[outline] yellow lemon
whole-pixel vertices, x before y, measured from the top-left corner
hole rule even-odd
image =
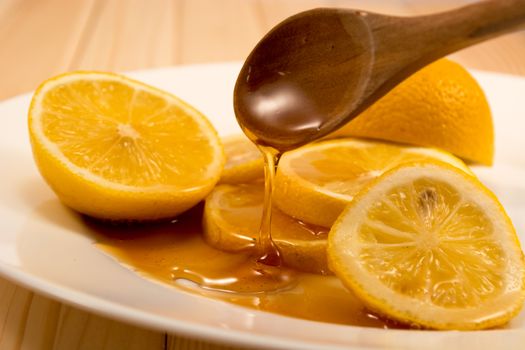
[[[258,235],[262,216],[263,198],[264,190],[262,182],[237,185],[218,185],[207,198],[205,204],[203,223],[204,223],[204,234],[207,242],[216,248],[227,251],[239,251],[252,248]],[[276,209],[272,211],[272,223],[271,230],[273,240],[281,252],[286,265],[305,271],[324,274],[328,273],[326,254],[328,228],[319,227],[295,220]]]
[[[275,180],[275,190],[273,196],[274,204],[285,213],[306,222],[326,227],[330,227],[345,207],[360,190],[369,182],[389,169],[403,163],[431,159],[435,159],[452,164],[462,170],[471,173],[467,166],[459,159],[446,152],[435,149],[416,147],[408,147],[392,143],[367,141],[355,139],[336,139],[312,144],[284,154],[280,161]]]
[[[172,217],[193,206],[208,194],[219,179],[224,163],[224,156],[219,137],[209,121],[199,112],[176,97],[152,87],[116,74],[92,72],[75,72],[62,75],[45,81],[34,94],[29,112],[29,132],[35,161],[42,175],[63,203],[80,212],[98,218],[114,220],[148,220]]]
[[[477,179],[443,163],[415,163],[398,167],[384,174],[358,194],[337,220],[329,234],[328,256],[331,269],[369,308],[390,318],[414,325],[439,329],[481,329],[502,325],[518,313],[525,299],[525,264],[522,251],[512,224],[498,200]]]
[[[484,93],[474,78],[460,65],[446,59],[442,59],[420,70],[400,84],[356,118],[335,133],[337,135],[365,137],[444,149],[466,160],[487,165],[492,165],[494,153],[494,132],[490,109]]]
[[[263,167],[264,163],[262,155],[253,142],[243,135],[233,135],[222,139],[222,142],[226,158],[226,162],[219,183],[231,184],[244,183],[263,178],[264,174]]]

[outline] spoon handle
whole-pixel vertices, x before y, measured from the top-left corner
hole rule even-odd
[[[426,55],[443,55],[514,30],[525,24],[525,0],[492,0],[478,3],[447,12],[433,15],[417,17],[410,19],[407,28],[411,28],[414,43],[425,45],[428,49],[419,50]]]
[[[414,17],[389,17],[390,24],[385,26],[385,19],[371,15],[368,19],[369,26],[375,40],[374,44],[377,60],[373,65],[378,76],[391,76],[386,79],[375,79],[374,86],[368,86],[369,91],[388,89],[424,66],[443,56],[458,50],[506,33],[525,27],[525,0],[489,0],[470,5],[443,13]],[[391,64],[393,59],[397,64]],[[398,28],[393,29],[392,25]]]

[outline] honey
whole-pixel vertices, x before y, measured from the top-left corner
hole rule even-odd
[[[282,258],[280,252],[272,240],[271,231],[272,201],[272,195],[274,187],[274,180],[276,169],[281,153],[277,150],[273,148],[260,145],[257,145],[264,158],[264,195],[262,215],[258,238],[256,242],[256,246],[258,255],[257,260],[265,265],[278,266],[282,266]]]
[[[161,281],[183,290],[242,306],[283,315],[316,321],[367,327],[391,328],[400,326],[380,318],[366,310],[362,303],[346,289],[336,277],[295,271],[284,266],[277,267],[264,264],[254,259],[254,250],[248,250],[243,253],[229,253],[213,248],[204,241],[202,234],[202,204],[170,222],[150,224],[118,225],[110,225],[90,219],[85,219],[86,225],[96,238],[98,247],[146,277]]]

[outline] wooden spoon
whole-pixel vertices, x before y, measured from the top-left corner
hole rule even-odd
[[[276,26],[262,39],[248,57],[238,77],[234,93],[234,107],[238,122],[250,138],[260,144],[273,147],[281,151],[294,148],[324,136],[348,122],[403,80],[424,66],[449,53],[517,29],[525,25],[525,0],[495,0],[478,3],[440,14],[414,17],[394,17],[360,11],[341,9],[315,9],[294,15]]]

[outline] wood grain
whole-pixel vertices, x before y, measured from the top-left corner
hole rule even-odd
[[[55,74],[70,70],[87,69],[122,71],[172,65],[217,61],[243,60],[260,37],[279,21],[297,12],[316,7],[333,7],[356,8],[399,15],[420,14],[449,9],[473,1],[445,0],[347,0],[150,0],[0,0],[0,100],[32,90],[42,81]],[[237,349],[148,330],[93,314],[34,293],[0,278],[0,349],[168,349],[173,350],[206,349]],[[521,75],[525,75],[525,33],[519,32],[456,53],[452,57],[468,67]]]

